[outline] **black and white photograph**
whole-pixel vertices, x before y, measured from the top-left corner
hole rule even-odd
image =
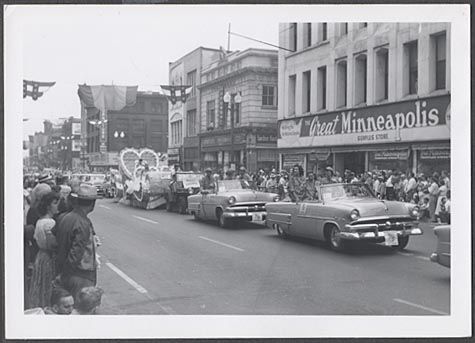
[[[470,63],[470,7],[463,5],[70,5],[4,5],[5,173],[5,293],[6,339],[101,338],[267,338],[352,337],[463,337],[471,334]]]

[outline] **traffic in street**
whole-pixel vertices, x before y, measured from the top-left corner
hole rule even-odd
[[[118,203],[111,199],[98,200],[90,218],[102,243],[97,252],[101,263],[98,272],[98,284],[105,290],[99,314],[263,315],[450,315],[450,269],[430,261],[430,256],[435,250],[438,238],[433,234],[434,223],[420,223],[424,235],[412,237],[403,251],[378,244],[358,243],[345,252],[334,252],[323,242],[297,238],[283,238],[267,226],[251,223],[241,223],[230,228],[220,228],[216,222],[195,221],[192,216],[166,212],[161,209],[147,211]]]

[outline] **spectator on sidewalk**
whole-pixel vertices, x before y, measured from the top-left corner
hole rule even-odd
[[[77,192],[70,195],[77,200],[74,209],[59,220],[57,232],[57,239],[59,246],[58,251],[57,264],[58,272],[61,276],[61,282],[65,289],[71,293],[76,301],[80,290],[85,287],[96,285],[97,279],[96,240],[93,226],[88,216],[94,209],[96,200],[98,197],[96,188],[90,185],[85,184],[81,184]]]

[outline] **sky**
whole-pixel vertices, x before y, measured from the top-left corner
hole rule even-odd
[[[140,90],[159,90],[159,84],[168,84],[168,64],[200,46],[214,48],[227,47],[227,30],[230,22],[232,31],[274,44],[278,44],[278,22],[271,16],[261,16],[259,20],[250,20],[249,16],[242,14],[250,12],[230,11],[230,6],[214,6],[209,9],[181,6],[59,6],[30,6],[26,8],[16,8],[14,14],[21,18],[23,31],[20,36],[23,44],[23,78],[28,80],[43,81],[56,81],[55,85],[35,102],[29,97],[23,99],[23,117],[30,119],[24,123],[23,134],[24,139],[36,131],[42,131],[44,120],[80,116],[80,104],[77,92],[77,85],[85,83],[92,85],[99,84],[138,85]],[[271,47],[231,35],[231,50],[242,50],[250,47],[271,48]],[[226,15],[228,11],[237,13]]]

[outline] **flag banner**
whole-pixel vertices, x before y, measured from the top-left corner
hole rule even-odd
[[[191,90],[192,86],[186,85],[181,85],[177,86],[173,85],[162,85],[160,86],[165,94],[169,100],[173,105],[177,102],[180,101],[183,103],[185,103],[189,94],[191,93]]]
[[[23,98],[30,97],[35,101],[45,93],[50,87],[54,86],[56,82],[43,82],[27,80],[23,80]]]
[[[80,98],[84,103],[86,107],[94,107],[98,109],[103,113],[107,113],[107,111],[112,110],[118,111],[127,106],[133,106],[136,102],[137,92],[138,86],[126,86],[104,85],[97,86],[79,85],[78,94]]]

